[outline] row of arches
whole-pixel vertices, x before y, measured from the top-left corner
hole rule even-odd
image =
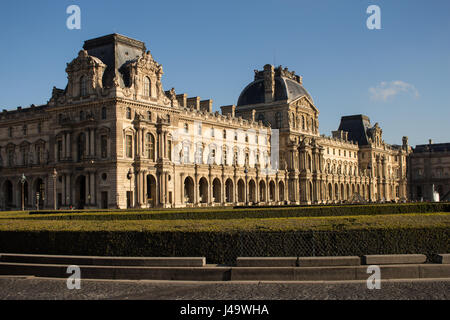
[[[184,179],[183,187],[183,203],[188,204],[201,203],[205,204],[212,203],[218,204],[235,203],[248,203],[281,202],[285,200],[285,186],[283,181],[279,181],[277,185],[276,181],[270,180],[267,186],[266,180],[260,180],[258,184],[253,178],[249,179],[247,183],[241,178],[235,182],[230,178],[226,179],[224,183],[218,178],[213,179],[210,187],[208,180],[204,177],[200,178],[198,185],[198,201],[195,200],[195,186],[194,179],[189,176]],[[213,199],[210,199],[210,194]]]
[[[20,181],[14,182],[10,179],[5,180],[2,185],[1,190],[1,207],[4,209],[21,208],[22,204],[22,191],[23,189],[23,199],[25,207],[31,207],[35,208],[38,204],[41,209],[44,205],[46,195],[44,179],[38,178],[31,182],[25,181],[22,188],[22,184]]]

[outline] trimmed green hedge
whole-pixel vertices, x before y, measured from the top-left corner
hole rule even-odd
[[[319,232],[306,231],[286,232],[243,232],[235,233],[213,232],[54,232],[43,231],[29,232],[0,232],[0,252],[11,253],[31,253],[77,255],[124,256],[159,256],[164,257],[205,256],[208,263],[234,263],[237,257],[242,256],[323,256],[352,255],[361,256],[365,254],[397,254],[422,253],[430,256],[437,253],[450,253],[449,247],[450,229],[443,227],[431,228],[399,228],[365,229]]]
[[[184,220],[225,219],[246,219],[300,217],[337,216],[372,215],[388,214],[450,212],[450,203],[416,203],[412,204],[399,204],[365,205],[327,206],[293,207],[285,207],[233,209],[214,209],[206,210],[188,209],[161,211],[136,211],[130,212],[114,211],[102,213],[98,211],[92,212],[71,212],[67,214],[31,216],[16,218],[12,217],[8,219],[45,220],[153,220]]]

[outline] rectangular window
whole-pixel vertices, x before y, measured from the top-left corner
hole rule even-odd
[[[189,146],[185,145],[183,148],[183,157],[184,163],[189,163],[189,155],[190,151]]]
[[[38,146],[36,148],[36,164],[40,164],[41,162],[41,156],[42,158],[41,152],[41,148],[42,147]]]
[[[58,140],[57,145],[57,160],[60,161],[61,161],[62,157],[62,140]]]
[[[172,142],[170,139],[168,142],[168,157],[171,162],[172,159]]]
[[[14,165],[14,150],[9,150],[8,153],[8,165],[9,167],[13,167]]]
[[[107,137],[105,136],[101,136],[101,157],[103,158],[107,158]]]
[[[133,157],[132,148],[132,137],[131,135],[127,135],[126,138],[126,155],[128,158],[132,158]]]

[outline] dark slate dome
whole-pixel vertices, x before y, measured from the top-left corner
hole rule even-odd
[[[313,102],[313,99],[303,86],[299,82],[289,78],[276,73],[274,79],[275,84],[274,101],[279,101],[286,100],[289,102],[297,99],[303,96],[305,96]],[[265,101],[265,96],[264,79],[255,79],[255,81],[249,84],[242,92],[238,100],[237,106],[241,106],[248,105],[264,103]]]

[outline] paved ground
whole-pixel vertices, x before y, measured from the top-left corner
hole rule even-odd
[[[104,300],[108,299],[155,300],[302,300],[306,299],[311,300],[323,299],[338,300],[344,299],[348,300],[361,299],[365,300],[392,299],[418,300],[441,299],[450,300],[450,279],[410,280],[400,280],[382,281],[381,290],[368,290],[365,281],[300,283],[296,282],[273,283],[269,282],[213,282],[209,283],[199,282],[130,281],[85,280],[81,282],[81,290],[67,290],[66,279],[49,279],[29,277],[0,277],[0,300],[30,299],[45,300]]]

